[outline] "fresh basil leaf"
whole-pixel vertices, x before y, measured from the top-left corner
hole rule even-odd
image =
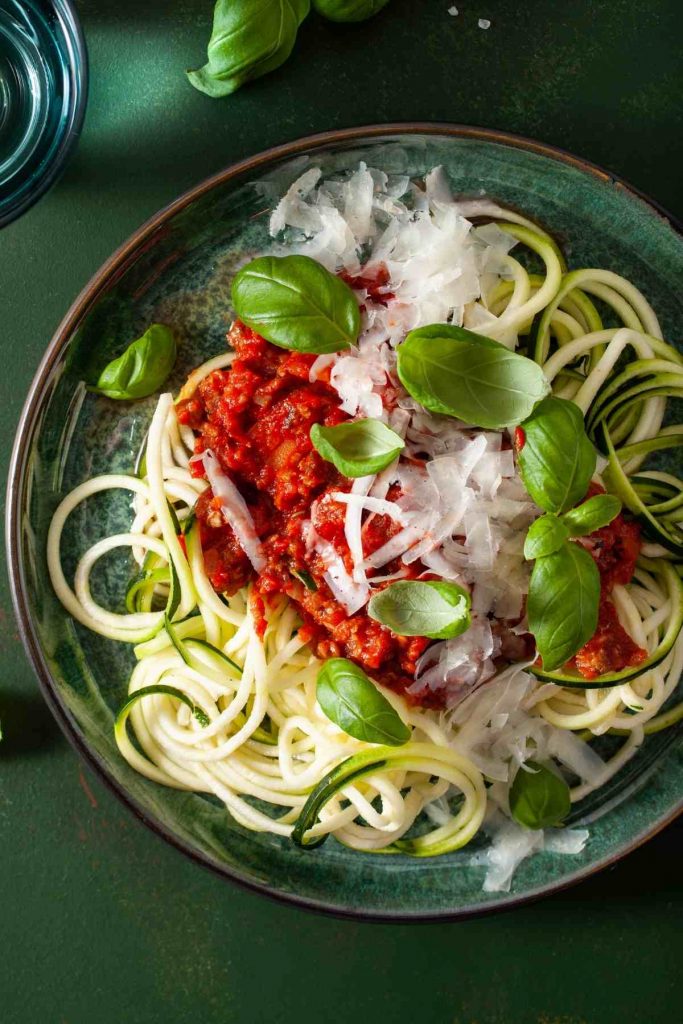
[[[447,639],[458,637],[470,627],[470,594],[455,583],[436,581],[403,580],[391,584],[372,597],[367,607],[369,616],[387,627],[396,634],[402,636],[424,636],[436,639]]]
[[[620,513],[622,506],[620,500],[612,494],[598,494],[574,508],[569,510],[561,519],[572,536],[582,536],[587,535],[609,524]]]
[[[380,420],[362,419],[330,427],[315,424],[311,427],[310,436],[312,443],[323,459],[333,463],[340,473],[348,477],[355,478],[377,473],[392,463],[404,447],[404,440]]]
[[[580,409],[571,401],[549,396],[539,403],[522,425],[525,440],[518,451],[518,467],[525,487],[535,503],[545,510],[558,514],[568,510],[584,497],[596,467],[597,454],[585,431],[583,416]]]
[[[207,49],[207,63],[199,69],[187,71],[188,79],[194,87],[212,97],[220,97],[231,94],[246,82],[274,70],[287,60],[294,46],[299,26],[310,11],[310,0],[218,0],[214,9],[212,32]]]
[[[456,417],[470,424],[492,429],[505,427],[525,419],[549,390],[549,385],[537,363],[511,351],[499,343],[456,326],[443,324],[422,327],[409,332],[397,351],[399,378],[409,394],[430,411]]]
[[[313,0],[313,5],[316,11],[329,20],[342,23],[358,22],[366,20],[373,16],[386,6],[389,0]]]
[[[360,315],[358,303],[351,288],[344,282],[310,257],[293,255],[284,257],[259,257],[243,267],[235,276],[232,287],[233,304],[238,317],[269,341],[281,347],[307,353],[329,353],[350,347],[356,342],[360,328]]]
[[[527,533],[524,546],[524,557],[530,561],[553,553],[558,550],[569,536],[569,531],[565,523],[552,513],[548,513],[537,520],[531,525]]]
[[[509,794],[509,804],[513,818],[520,824],[531,829],[542,829],[560,825],[569,813],[571,804],[569,787],[565,781],[548,767],[529,761],[526,766],[532,771],[519,770],[514,778]]]
[[[291,574],[301,582],[307,590],[314,592],[318,590],[317,584],[312,576],[308,571],[291,568]]]
[[[566,540],[557,551],[536,559],[532,573],[527,604],[529,628],[534,637],[545,670],[551,671],[561,667],[575,655],[594,634],[597,626],[600,594],[600,576],[596,565],[590,554],[576,544]]]
[[[362,670],[352,662],[343,658],[334,658],[325,662],[317,676],[317,698],[322,710],[327,717],[349,735],[364,742],[399,746],[410,740],[411,732],[391,705]]]
[[[159,390],[172,371],[176,358],[176,343],[173,331],[168,326],[156,323],[150,326],[142,337],[131,343],[122,355],[108,364],[102,371],[93,390],[110,398],[118,400],[131,400],[144,398]]]

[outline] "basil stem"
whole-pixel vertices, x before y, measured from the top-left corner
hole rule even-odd
[[[159,390],[172,371],[176,358],[176,342],[172,329],[162,324],[155,323],[150,326],[140,338],[130,344],[123,354],[108,364],[102,371],[95,387],[90,389],[116,400],[132,400],[144,398]]]
[[[531,829],[543,829],[561,824],[569,813],[571,805],[569,788],[565,780],[548,767],[530,761],[525,764],[530,770],[519,769],[510,788],[509,797],[510,810],[513,817],[519,824]]]
[[[348,735],[365,742],[393,746],[402,745],[410,739],[411,732],[389,702],[360,668],[352,662],[343,658],[334,658],[325,662],[317,676],[317,699],[324,714]]]
[[[246,82],[274,70],[287,60],[295,44],[298,28],[310,11],[310,0],[218,0],[214,9],[212,32],[207,49],[207,62],[202,68],[187,71],[188,80],[198,90],[212,97],[220,97],[231,94]]]
[[[368,19],[373,16],[386,6],[389,0],[313,0],[313,5],[316,11],[329,20],[342,23],[360,22]]]
[[[531,577],[527,606],[529,628],[535,639],[538,651],[541,656],[544,670],[551,671],[565,665],[594,634],[597,626],[600,595],[600,576],[594,560],[589,553],[570,541],[565,541],[557,551],[539,558],[535,562]]]
[[[549,385],[540,367],[530,359],[513,352],[497,342],[459,327],[441,324],[422,327],[409,332],[397,351],[397,365],[398,375],[403,385],[413,398],[430,411],[456,417],[469,424],[490,429],[502,428],[520,422],[530,415],[535,405],[549,392]]]
[[[362,419],[330,427],[314,424],[310,431],[311,442],[319,453],[325,460],[333,463],[340,473],[351,478],[356,478],[377,473],[391,464],[404,447],[404,440],[380,420]]]
[[[435,639],[449,639],[459,636],[467,630],[471,623],[469,593],[453,582],[406,580],[392,583],[371,598],[367,608],[369,616],[387,627],[398,636],[424,636]]]
[[[232,286],[233,306],[238,317],[247,325],[277,346],[302,352],[324,354],[351,347],[357,340],[360,329],[360,314],[357,299],[348,285],[310,257],[293,255],[282,257],[265,256],[255,259],[241,269],[234,278]]]
[[[584,497],[596,466],[597,454],[585,431],[583,416],[580,409],[573,402],[549,396],[539,403],[522,425],[524,441],[518,452],[518,466],[523,483],[534,502],[546,511],[558,514],[568,510]]]
[[[532,524],[527,533],[524,546],[524,557],[530,561],[553,553],[558,550],[569,536],[569,530],[562,520],[550,513],[541,517]]]
[[[572,537],[588,535],[612,522],[620,512],[622,507],[620,500],[611,494],[597,494],[569,511],[561,518]]]

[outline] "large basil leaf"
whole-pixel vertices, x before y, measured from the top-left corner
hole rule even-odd
[[[345,423],[332,427],[326,427],[316,424],[311,427],[310,436],[313,445],[324,459],[333,463],[340,473],[348,477],[355,478],[377,473],[390,464],[404,447],[403,439],[381,421],[372,419],[363,419]]]
[[[534,522],[530,527],[527,533],[524,546],[524,557],[530,561],[552,553],[558,550],[569,536],[569,530],[562,520],[552,514],[546,514]]]
[[[317,698],[322,710],[327,717],[349,735],[364,742],[398,746],[410,740],[411,732],[391,705],[362,670],[352,662],[343,658],[334,658],[325,662],[317,676]]]
[[[212,97],[222,97],[233,92],[250,79],[259,77],[277,68],[289,57],[295,43],[298,27],[310,11],[310,0],[217,0],[214,11],[212,32],[207,50],[207,62],[202,68],[187,71],[188,79],[194,87]]]
[[[506,427],[524,420],[550,389],[540,367],[530,359],[512,352],[499,343],[456,326],[443,324],[422,327],[409,332],[405,340],[397,349],[399,378],[410,395],[430,411],[456,417],[470,424],[491,429]]]
[[[566,540],[558,550],[536,560],[531,576],[527,607],[529,628],[534,637],[545,670],[550,671],[559,668],[569,661],[594,634],[597,626],[600,595],[600,576],[593,558],[583,548]]]
[[[559,514],[569,509],[584,497],[596,467],[597,453],[586,434],[581,410],[571,401],[549,396],[539,403],[522,425],[524,440],[518,451],[518,465],[524,486],[536,504],[547,511]]]
[[[541,829],[560,825],[566,817],[571,807],[570,792],[566,782],[548,767],[529,761],[526,766],[532,771],[518,770],[509,792],[509,805],[513,818],[520,824],[531,829]]]
[[[293,255],[284,257],[259,257],[243,267],[235,276],[232,287],[233,305],[239,318],[269,341],[281,347],[308,353],[329,353],[350,347],[356,342],[360,328],[360,314],[357,300],[348,285],[310,257]]]
[[[313,5],[317,12],[330,20],[343,23],[364,21],[373,16],[386,6],[389,0],[313,0]]]
[[[395,634],[403,636],[424,636],[436,639],[447,639],[458,637],[470,627],[470,594],[453,582],[406,580],[394,582],[372,597],[367,608],[369,616],[387,626]]]
[[[620,500],[612,494],[599,494],[592,497],[575,508],[570,510],[561,518],[572,536],[585,536],[609,524],[620,513],[622,506]]]
[[[131,343],[121,356],[111,362],[103,369],[93,390],[117,400],[131,400],[144,398],[159,390],[172,371],[176,358],[176,343],[173,331],[165,325],[155,323],[150,326],[142,337]]]

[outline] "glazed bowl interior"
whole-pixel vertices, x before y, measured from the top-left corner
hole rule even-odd
[[[268,247],[268,214],[273,202],[306,166],[320,166],[327,175],[355,168],[362,159],[370,166],[420,177],[435,165],[444,165],[456,194],[488,197],[521,210],[544,224],[562,244],[570,267],[595,266],[616,270],[638,285],[658,311],[666,337],[676,339],[683,326],[681,287],[683,241],[665,218],[623,185],[572,158],[517,139],[468,129],[396,127],[335,134],[282,148],[227,171],[194,190],[150,222],[96,275],[63,323],[36,378],[19,430],[10,485],[9,547],[16,605],[26,643],[49,701],[70,738],[126,802],[158,832],[203,863],[244,884],[304,905],[343,913],[386,918],[452,917],[510,904],[565,885],[610,862],[654,832],[680,810],[683,782],[680,736],[675,730],[648,737],[637,755],[607,787],[574,809],[571,822],[590,822],[590,839],[577,857],[545,853],[525,861],[515,875],[510,893],[482,893],[484,870],[470,861],[487,840],[482,835],[464,850],[439,858],[376,857],[347,850],[332,839],[314,852],[300,851],[283,838],[246,831],[213,798],[165,789],[137,775],[119,756],[113,738],[113,716],[124,697],[134,660],[131,649],[93,634],[71,621],[48,583],[45,554],[47,528],[59,499],[84,478],[107,472],[132,472],[155,402],[114,403],[88,392],[82,382],[155,320],[173,324],[182,343],[172,385],[176,389],[192,367],[223,349],[230,318],[230,271],[245,254]],[[122,492],[108,492],[79,507],[68,523],[61,549],[68,577],[80,553],[103,535],[127,530],[131,519],[129,497]],[[104,558],[94,580],[94,597],[120,609],[131,569],[127,555]]]

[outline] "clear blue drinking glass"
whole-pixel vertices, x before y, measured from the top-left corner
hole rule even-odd
[[[69,0],[0,0],[0,228],[19,216],[51,186],[62,171],[79,135],[84,116],[87,94],[87,52],[78,19]]]

